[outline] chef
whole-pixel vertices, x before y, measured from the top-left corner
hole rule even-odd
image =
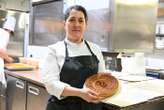
[[[46,110],[102,110],[102,105],[100,102],[100,98],[97,92],[85,87],[83,87],[84,85],[85,80],[90,76],[99,72],[104,72],[105,70],[105,66],[102,54],[100,49],[99,46],[91,42],[86,40],[84,37],[84,33],[86,29],[88,17],[85,8],[79,5],[69,7],[66,11],[65,16],[65,20],[64,25],[66,36],[64,40],[57,43],[53,45],[49,46],[49,53],[41,69],[42,69],[42,79],[47,89],[47,90],[51,95],[51,97],[48,102]]]
[[[12,62],[13,60],[7,53],[6,51],[9,40],[10,35],[13,35],[14,34],[14,30],[16,22],[16,19],[14,17],[10,16],[7,16],[5,20],[2,28],[0,28],[0,90],[2,86],[5,87],[6,87],[6,82],[4,72],[4,60],[8,62]]]

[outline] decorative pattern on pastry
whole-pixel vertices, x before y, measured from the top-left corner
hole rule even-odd
[[[86,87],[87,87],[93,90],[99,94],[99,96],[105,98],[113,95],[117,92],[119,85],[119,83],[117,79],[109,73],[99,73],[95,74],[86,79],[85,83]]]

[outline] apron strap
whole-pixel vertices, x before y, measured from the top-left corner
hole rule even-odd
[[[97,57],[92,51],[89,45],[85,39],[84,41],[92,55],[92,56],[96,57],[97,61],[99,62],[98,58]]]
[[[92,51],[89,45],[85,39],[84,41],[92,55],[95,55]]]
[[[66,59],[68,59],[68,51],[67,44],[64,40],[65,47]]]

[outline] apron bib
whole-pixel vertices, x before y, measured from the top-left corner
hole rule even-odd
[[[86,79],[87,78],[92,75],[97,73],[98,71],[98,62],[99,62],[96,56],[91,50],[87,42],[85,40],[85,43],[87,46],[92,55],[81,56],[73,57],[69,57],[67,46],[66,42],[63,43],[65,43],[66,53],[65,61],[60,73],[60,80],[71,85],[73,87],[79,88],[83,88],[84,83]],[[79,97],[73,96],[69,96],[61,100],[58,100],[55,96],[51,96],[51,97],[48,102],[47,109],[45,110],[102,110],[102,105],[100,102],[99,104],[89,103],[85,101]]]

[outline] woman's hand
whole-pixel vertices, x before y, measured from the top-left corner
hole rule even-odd
[[[101,99],[98,94],[99,93],[97,93],[94,91],[88,88],[82,88],[80,93],[79,96],[80,97],[86,101],[89,102],[95,103],[99,103]]]
[[[70,87],[72,86],[68,86],[66,87],[65,87],[61,95],[62,96],[76,96],[80,97],[84,100],[88,102],[95,103],[99,103],[100,101],[101,99],[102,101],[102,97],[99,96],[99,94],[92,90],[88,88],[84,87],[80,89],[81,88]]]

